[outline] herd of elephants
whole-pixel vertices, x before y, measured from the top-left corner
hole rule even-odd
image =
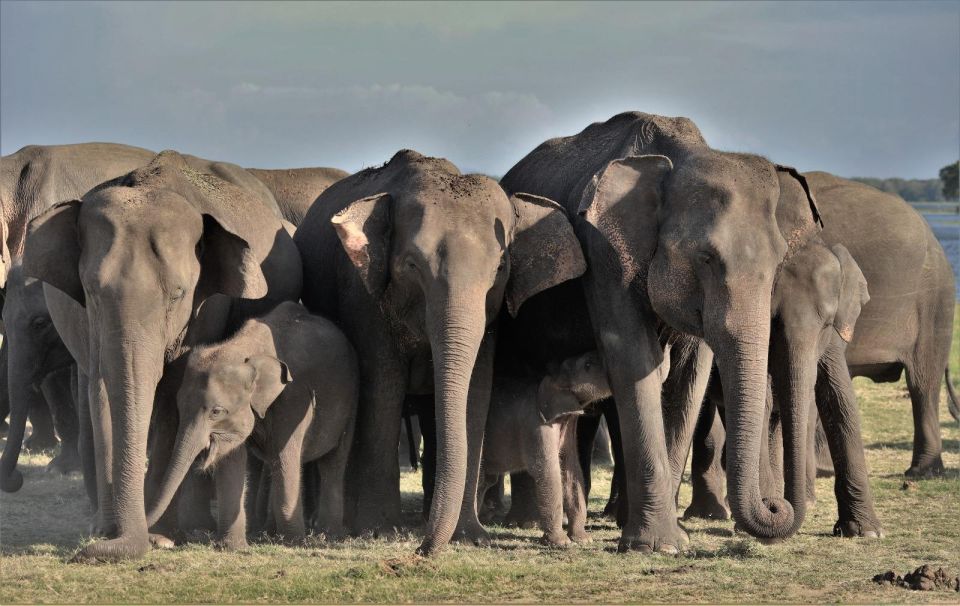
[[[388,536],[402,525],[398,444],[404,417],[416,415],[423,434],[424,528],[418,553],[431,556],[452,540],[488,545],[483,504],[497,499],[504,473],[512,475],[512,517],[540,525],[545,546],[590,540],[585,528],[592,444],[602,414],[612,435],[616,465],[608,510],[623,528],[618,550],[678,552],[689,540],[676,515],[679,484],[692,449],[693,499],[685,515],[734,519],[739,529],[766,542],[787,539],[801,528],[818,470],[833,465],[837,506],[836,536],[883,537],[872,499],[852,375],[890,383],[906,373],[915,437],[907,476],[925,477],[943,472],[938,404],[945,376],[952,414],[958,408],[947,370],[955,304],[954,276],[943,250],[923,218],[898,197],[823,172],[802,173],[758,155],[712,150],[691,119],[629,112],[539,145],[498,180],[461,172],[451,162],[403,149],[382,165],[350,175],[331,167],[260,171],[174,152],[103,143],[26,147],[0,160],[3,309],[1,414],[10,418],[0,469],[0,489],[16,493],[25,480],[17,465],[30,417],[29,449],[61,445],[51,467],[81,472],[92,508],[91,541],[75,555],[77,562],[135,558],[206,529],[226,548],[243,548],[252,533],[268,532],[296,542],[308,533]]]

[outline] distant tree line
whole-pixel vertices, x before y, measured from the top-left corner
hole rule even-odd
[[[853,180],[864,183],[886,192],[898,195],[908,202],[958,200],[958,163],[953,163],[944,167],[940,170],[938,179],[917,179],[853,177]]]
[[[921,201],[945,201],[942,184],[941,179],[914,179],[888,178],[884,179],[863,177],[854,177],[853,180],[867,184],[882,191],[898,195],[908,202]]]

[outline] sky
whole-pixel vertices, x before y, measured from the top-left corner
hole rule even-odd
[[[844,176],[935,178],[940,168],[960,157],[960,2],[668,3],[278,3],[0,2],[0,151],[7,155],[25,145],[113,140],[156,150],[171,149],[254,167],[337,166],[351,171],[383,163],[402,147],[449,158],[463,170],[500,175],[544,139],[580,132],[587,125],[629,109],[692,118],[713,148],[758,153],[801,170],[825,170]]]

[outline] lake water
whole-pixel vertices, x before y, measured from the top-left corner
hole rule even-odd
[[[960,299],[960,214],[932,213],[922,213],[925,219],[927,220],[944,249],[952,265],[957,285],[957,298]]]

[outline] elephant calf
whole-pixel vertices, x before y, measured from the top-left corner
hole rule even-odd
[[[610,389],[602,361],[595,351],[578,357],[567,359],[558,370],[550,373],[538,383],[522,379],[499,379],[494,382],[484,441],[482,460],[483,477],[488,478],[507,472],[526,471],[533,475],[540,526],[544,533],[541,542],[553,546],[566,546],[573,540],[579,542],[590,540],[585,530],[586,508],[582,474],[577,456],[576,433],[576,418],[588,404],[610,397]],[[563,513],[568,517],[568,533],[564,534],[562,524]],[[488,482],[480,491],[481,496],[492,484]]]
[[[319,527],[331,537],[343,533],[343,489],[345,468],[352,439],[358,394],[356,354],[347,339],[331,322],[311,314],[297,303],[285,302],[261,318],[248,320],[233,337],[219,344],[200,347],[191,352],[177,400],[180,416],[176,444],[158,499],[147,517],[151,526],[163,514],[196,457],[206,450],[203,468],[214,468],[218,510],[218,531],[226,548],[243,548],[246,544],[246,522],[243,504],[246,469],[246,443],[269,467],[271,480],[270,499],[278,530],[288,541],[302,538],[306,533],[301,498],[301,463],[314,461],[318,463],[323,488],[319,498]]]

